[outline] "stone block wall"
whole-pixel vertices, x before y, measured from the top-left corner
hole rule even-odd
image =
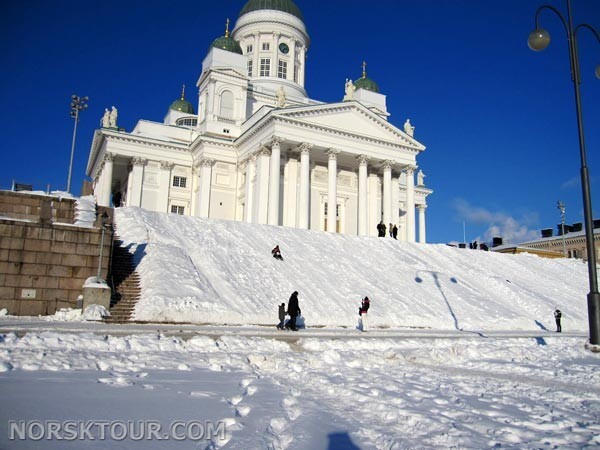
[[[42,205],[46,202],[50,202],[52,218],[54,222],[69,223],[74,223],[74,211],[75,199],[71,198],[62,198],[57,196],[47,195],[43,195],[27,192],[0,191],[0,215],[4,217],[27,220],[38,220],[42,212]]]
[[[53,223],[31,213],[36,206],[32,203],[27,205],[31,210],[17,213],[13,199],[28,200],[27,194],[13,194],[12,198],[4,192],[0,192],[0,238],[0,309],[7,308],[10,315],[49,315],[64,307],[76,307],[78,296],[82,294],[83,284],[87,278],[97,275],[102,234],[102,230],[98,228],[81,227],[66,223]],[[69,202],[52,200],[52,217],[74,217],[74,199]],[[104,279],[107,275],[112,245],[112,238],[110,230],[105,230],[101,274]],[[9,208],[11,213],[32,216],[29,220],[24,217],[16,218],[9,218],[3,208]],[[71,210],[63,207],[67,204],[71,205]]]

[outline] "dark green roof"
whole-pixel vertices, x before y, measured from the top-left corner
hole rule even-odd
[[[301,12],[297,5],[291,0],[249,0],[242,9],[239,15],[239,17],[252,11],[263,10],[275,10],[285,12],[295,16],[301,20],[304,20]]]
[[[182,113],[194,114],[194,110],[192,104],[183,98],[175,100],[170,106],[169,109],[184,112]]]
[[[233,39],[232,37],[228,36],[223,36],[214,40],[211,45],[211,49],[213,47],[239,54],[243,54],[242,50],[238,42]]]
[[[365,76],[363,76],[354,82],[354,85],[356,89],[365,89],[374,92],[378,93],[379,92],[379,88],[376,82],[369,78]]]

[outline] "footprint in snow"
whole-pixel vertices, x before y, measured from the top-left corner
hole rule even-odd
[[[252,385],[251,385],[247,387],[244,394],[245,395],[251,396],[255,394],[257,390],[257,387]]]
[[[251,407],[243,405],[236,407],[236,415],[238,415],[240,417],[245,417],[250,413],[251,409]]]
[[[235,406],[239,404],[243,399],[243,397],[241,396],[234,396],[228,400],[228,404],[229,403],[233,406]]]

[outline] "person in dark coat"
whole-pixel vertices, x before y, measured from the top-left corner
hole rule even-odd
[[[274,258],[279,260],[283,261],[283,259],[278,245],[276,245],[272,250],[272,254]]]
[[[360,321],[362,331],[368,331],[368,327],[367,314],[368,311],[370,306],[370,302],[369,297],[365,296],[362,301],[359,310],[359,315],[361,319],[361,323]]]
[[[382,220],[377,226],[378,233],[378,237],[385,237],[386,235],[386,225],[385,225]]]
[[[562,315],[561,311],[557,308],[556,309],[554,312],[554,316],[556,324],[557,329],[556,332],[560,332],[562,331],[561,326],[561,319]]]
[[[301,313],[298,302],[298,292],[294,291],[291,295],[288,302],[288,314],[290,315],[290,319],[287,327],[294,331],[297,331],[296,324],[296,320],[297,316]]]
[[[392,237],[395,239],[397,239],[398,232],[398,228],[394,223],[392,231]]]
[[[280,322],[277,326],[278,329],[283,330],[284,328],[285,317],[286,317],[285,303],[281,303],[281,304],[278,309],[278,315]]]

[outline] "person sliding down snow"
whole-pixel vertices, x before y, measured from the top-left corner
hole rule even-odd
[[[362,331],[368,331],[368,326],[367,313],[370,306],[370,301],[368,297],[366,296],[362,301],[361,305],[359,309],[359,314],[361,318],[361,327]]]
[[[272,252],[271,252],[274,258],[279,260],[283,261],[280,250],[278,245],[276,245],[272,250]]]

